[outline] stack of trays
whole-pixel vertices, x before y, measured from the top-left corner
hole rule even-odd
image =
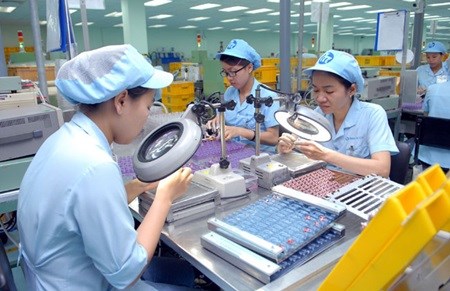
[[[216,206],[220,204],[220,198],[218,190],[208,188],[202,185],[191,183],[186,193],[173,202],[166,220],[168,223],[182,219],[194,219],[209,214],[213,214]],[[147,213],[155,198],[155,191],[149,191],[139,196],[139,213],[144,216]]]
[[[292,268],[304,263],[336,242],[344,236],[344,227],[334,222],[345,213],[345,207],[330,202],[310,195],[300,195],[292,190],[285,188],[283,193],[274,192],[222,218],[213,218],[208,221],[208,227],[212,232],[205,234],[201,240],[202,246],[223,258],[266,284],[279,277]]]

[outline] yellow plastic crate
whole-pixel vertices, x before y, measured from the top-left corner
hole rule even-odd
[[[385,290],[419,253],[429,241],[433,238],[436,233],[450,222],[450,198],[449,187],[443,185],[450,183],[450,180],[446,182],[441,167],[435,165],[426,170],[416,179],[399,191],[388,197],[378,212],[323,282],[318,290]],[[432,191],[437,187],[439,191]]]
[[[278,66],[280,62],[280,59],[278,58],[262,58],[261,61],[261,65],[264,66]]]
[[[277,75],[279,71],[276,67],[272,66],[262,66],[254,71],[254,76],[259,82],[264,83],[276,83],[277,81]]]
[[[162,89],[162,93],[163,95],[182,94],[193,94],[195,89],[194,86],[194,82],[182,81],[174,81],[171,85]]]
[[[182,63],[180,62],[172,62],[170,63],[169,64],[169,70],[170,72],[174,72],[181,69],[182,65]]]
[[[302,67],[310,67],[314,66],[318,59],[316,58],[302,58]]]
[[[162,101],[164,105],[179,106],[185,106],[191,102],[194,101],[195,97],[195,95],[193,94],[182,94],[174,95],[176,94],[167,95],[163,94],[162,97]]]
[[[169,113],[176,112],[182,112],[186,110],[187,106],[188,105],[181,105],[177,106],[169,105],[165,105],[168,110]]]

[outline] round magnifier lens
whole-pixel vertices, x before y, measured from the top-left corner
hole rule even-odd
[[[149,146],[145,149],[144,158],[147,162],[158,158],[162,156],[166,153],[176,144],[180,137],[181,133],[178,127],[168,132],[162,132],[162,135],[159,137],[154,137],[157,139],[153,141],[149,141]]]
[[[319,133],[319,130],[312,124],[303,119],[296,113],[295,113],[290,117],[288,118],[287,122],[293,127],[299,130],[300,131],[310,135],[315,135]]]
[[[193,156],[200,145],[202,138],[201,128],[193,121],[189,119],[181,119],[181,120],[164,124],[154,130],[142,141],[134,155],[133,160],[133,164],[136,175],[139,180],[146,182],[152,182],[160,180],[170,175],[184,165]]]
[[[331,140],[331,127],[327,119],[318,113],[311,109],[303,106],[297,106],[295,112],[289,112],[282,110],[275,112],[275,118],[279,123],[283,127],[290,132],[302,138],[319,142],[325,142]]]

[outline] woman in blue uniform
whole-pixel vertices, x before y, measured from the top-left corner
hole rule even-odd
[[[256,98],[256,90],[261,83],[256,80],[253,76],[252,72],[261,66],[261,56],[247,42],[241,39],[233,39],[223,52],[217,54],[217,58],[220,59],[222,67],[221,75],[227,78],[231,85],[224,93],[224,101],[234,100],[236,104],[235,110],[225,110],[225,140],[233,139],[254,145],[256,122],[254,117],[255,109],[254,104],[250,104],[246,102],[248,96],[252,95]],[[261,124],[260,138],[261,144],[267,146],[261,146],[261,150],[274,150],[273,146],[277,144],[279,133],[279,126],[274,117],[274,112],[279,109],[279,102],[275,101],[270,107],[262,105],[260,112],[265,116],[264,120]],[[270,97],[275,98],[277,94],[261,87],[260,96],[262,98]],[[218,117],[207,123],[207,128],[219,129],[219,120]]]
[[[190,168],[183,168],[158,183],[146,184],[135,180],[124,186],[119,166],[113,159],[110,145],[114,142],[120,144],[130,143],[140,132],[148,117],[155,90],[169,85],[174,78],[171,74],[154,69],[136,49],[129,45],[115,45],[82,53],[64,64],[57,74],[56,85],[62,95],[80,108],[73,118],[46,140],[34,157],[21,183],[18,204],[18,225],[21,243],[21,252],[28,290],[106,290],[130,288],[134,290],[149,290],[150,286],[140,279],[153,257],[165,220],[173,200],[186,191],[192,177]],[[128,204],[140,194],[157,186],[155,201],[136,231]],[[183,280],[192,275],[192,279],[183,281],[193,285],[194,274],[190,266],[178,264],[170,269],[167,278],[181,276]]]
[[[432,41],[427,44],[425,51],[427,62],[427,64],[419,66],[416,70],[418,74],[418,95],[424,95],[428,87],[433,84],[446,82],[449,77],[449,71],[448,64],[442,61],[446,53],[446,49],[443,43],[436,41]]]
[[[315,110],[321,114],[329,121],[332,131],[331,141],[320,143],[304,140],[298,140],[296,136],[286,133],[281,136],[278,145],[278,152],[285,153],[296,148],[309,158],[317,160],[322,160],[334,167],[360,175],[376,174],[385,177],[389,176],[391,159],[390,155],[398,152],[393,136],[388,124],[387,116],[383,108],[376,104],[359,101],[356,96],[356,92],[361,92],[364,87],[364,82],[359,65],[353,56],[345,52],[330,50],[321,56],[314,66],[304,71],[310,75],[313,89],[312,95],[318,105]]]

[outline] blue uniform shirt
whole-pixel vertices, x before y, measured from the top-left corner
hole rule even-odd
[[[239,91],[235,87],[231,86],[225,91],[224,98],[225,101],[235,100],[236,106],[234,110],[225,110],[225,124],[231,126],[236,126],[245,128],[255,130],[256,126],[256,122],[254,116],[255,111],[254,104],[250,104],[245,101],[241,104],[239,97]],[[274,116],[274,114],[279,108],[279,102],[275,101],[270,107],[262,105],[259,112],[265,116],[264,122],[260,124],[260,128],[261,132],[266,131],[268,128],[279,125]],[[262,98],[270,97],[274,98],[278,97],[276,93],[265,89],[261,87],[260,96]],[[236,137],[234,139],[254,146],[255,143],[242,137]],[[260,83],[255,78],[251,93],[255,97],[257,87]],[[273,152],[275,147],[261,144],[261,150]]]
[[[433,85],[428,88],[423,104],[423,108],[424,112],[428,112],[428,116],[434,117],[450,119],[450,94],[449,96],[450,88],[450,81],[447,82]],[[434,163],[438,163],[444,168],[450,168],[450,151],[445,149],[436,148],[423,145],[420,145],[419,150],[419,159],[424,162],[433,165]]]
[[[33,159],[24,177],[20,188],[18,204],[18,222],[23,258],[26,264],[27,284],[30,290],[109,290],[113,288],[124,288],[135,280],[147,264],[147,253],[144,247],[137,243],[137,236],[132,215],[128,207],[127,198],[119,167],[112,157],[112,152],[105,136],[89,118],[79,112],[72,119],[46,140]]]
[[[442,68],[436,73],[433,72],[430,67],[429,64],[422,65],[417,68],[418,78],[418,86],[425,88],[425,89],[429,87],[430,85],[438,83],[446,82],[449,77],[449,71],[448,64],[445,62],[442,63]]]
[[[362,102],[355,98],[338,132],[334,129],[333,114],[324,114],[322,110],[318,106],[315,110],[325,116],[331,125],[332,131],[332,137],[331,141],[320,143],[324,146],[344,154],[360,158],[369,158],[374,153],[382,151],[389,151],[392,155],[399,152],[389,126],[386,113],[382,107],[376,104],[366,102]]]

